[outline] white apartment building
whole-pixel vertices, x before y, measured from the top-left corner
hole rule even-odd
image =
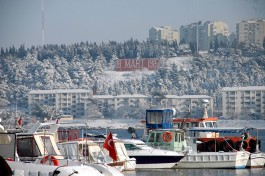
[[[178,115],[185,115],[185,113],[189,112],[191,113],[190,116],[195,117],[202,117],[203,112],[204,110],[204,106],[207,105],[208,113],[209,117],[213,115],[213,98],[209,96],[205,95],[185,95],[181,96],[171,95],[165,95],[165,99],[162,100],[161,103],[163,106],[164,107],[171,107],[176,109],[178,113],[179,112],[182,112]]]
[[[225,23],[221,21],[207,21],[203,24],[200,22],[196,23],[192,23],[188,25],[180,27],[180,40],[181,42],[186,44],[193,43],[197,50],[197,42],[198,44],[198,49],[201,50],[208,50],[212,42],[213,46],[216,39],[220,42],[226,42],[229,35],[228,30],[228,25]]]
[[[62,112],[66,115],[71,115],[74,117],[81,117],[86,115],[86,107],[88,100],[89,97],[92,97],[92,92],[91,90],[79,89],[58,89],[56,90],[33,90],[28,93],[28,104],[29,112],[31,112],[36,105],[45,105],[51,108],[51,111],[54,107],[55,112],[64,111]]]
[[[119,95],[115,96],[109,95],[92,95],[92,90],[76,89],[68,89],[64,90],[58,89],[60,90],[33,90],[28,93],[28,103],[29,113],[37,104],[42,105],[46,105],[52,111],[54,107],[56,113],[57,112],[62,111],[66,115],[71,115],[75,118],[85,117],[86,118],[94,118],[109,112],[118,111],[125,108],[151,108],[155,106],[163,107],[168,108],[174,108],[183,113],[177,115],[184,115],[185,112],[190,111],[192,116],[198,115],[198,110],[203,111],[203,107],[202,104],[204,100],[208,100],[208,104],[207,102],[209,112],[212,113],[213,107],[213,101],[211,97],[204,95],[185,95],[183,96],[167,95],[162,99],[157,98],[139,94],[125,95]]]
[[[227,117],[246,117],[250,119],[254,118],[252,114],[259,116],[264,119],[265,115],[265,86],[251,86],[247,87],[226,87],[222,89],[222,107],[223,115]]]
[[[171,41],[169,42],[177,41],[178,44],[179,42],[179,33],[177,29],[172,29],[172,27],[168,26],[164,26],[160,27],[152,27],[149,31],[149,39],[154,41],[158,41],[160,42],[164,40]]]
[[[256,44],[262,46],[263,46],[263,42],[265,35],[265,19],[253,19],[249,20],[244,20],[238,23],[237,22],[236,29],[237,39],[239,43],[242,42],[246,43],[247,44],[251,44],[249,43]]]

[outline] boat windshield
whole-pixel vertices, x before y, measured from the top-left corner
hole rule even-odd
[[[57,155],[52,144],[50,137],[46,136],[42,136],[41,138],[46,149],[49,155]]]
[[[41,154],[37,144],[36,143],[36,142],[33,137],[34,136],[29,136],[31,137],[26,137],[18,138],[17,141],[17,151],[19,156],[22,157],[36,157],[41,156]]]

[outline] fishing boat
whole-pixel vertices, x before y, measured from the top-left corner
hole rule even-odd
[[[128,153],[129,157],[136,158],[136,168],[139,169],[169,169],[174,167],[184,156],[182,153],[165,150],[157,149],[151,147],[146,145],[143,141],[135,139],[123,139],[124,144]]]
[[[179,129],[156,129],[150,131],[146,143],[147,145],[160,148],[161,149],[172,151],[182,152],[185,156],[174,168],[221,168],[237,169],[246,167],[250,154],[249,152],[245,151],[238,151],[236,150],[228,152],[221,151],[209,152],[200,152],[196,149],[197,145],[197,137],[191,137],[184,135],[187,133],[183,130]]]
[[[249,132],[242,133],[241,135],[225,136],[225,138],[219,134],[221,133],[211,131],[207,131],[205,132],[198,132],[197,135],[199,141],[201,141],[201,144],[198,144],[198,149],[201,151],[208,151],[210,152],[215,148],[219,149],[223,151],[227,151],[231,150],[231,147],[237,150],[240,150],[241,145],[242,141],[242,134],[243,136],[243,145],[242,147],[247,151],[251,153],[257,152],[256,151],[256,146],[259,145],[259,150],[260,148],[260,140],[258,140],[256,136],[251,136]],[[185,118],[172,118],[172,128],[180,129],[187,128],[200,128],[202,129],[207,128],[211,128],[215,129],[219,127],[217,125],[218,117],[208,117],[208,114],[207,101],[206,104],[204,102],[204,106],[203,117],[199,118],[192,118],[188,117],[188,113]],[[213,139],[216,140],[216,146],[213,145]]]
[[[147,133],[146,144],[150,146],[172,151],[182,152],[186,155],[176,166],[176,168],[245,168],[250,155],[249,151],[230,149],[230,151],[222,151],[214,147],[213,151],[204,151],[198,150],[197,146],[203,142],[199,140],[198,135],[202,133],[209,133],[211,132],[214,137],[219,131],[197,131],[193,135],[186,132],[192,128],[182,128],[183,124],[181,125],[179,129],[173,128],[173,117],[174,111],[171,109],[148,109],[146,112],[146,131]],[[216,145],[217,140],[214,140],[214,141]]]
[[[77,161],[66,159],[64,157],[60,152],[56,144],[56,132],[58,128],[58,124],[37,123],[30,129],[26,132],[22,133],[15,133],[7,132],[2,126],[0,137],[0,155],[4,158],[8,160],[7,162],[11,169],[18,172],[25,173],[25,175],[30,172],[37,172],[37,174],[41,172],[47,173],[53,172],[59,169],[63,175],[67,175],[68,170],[74,171],[72,170],[76,168],[76,171],[82,173],[86,171],[86,175],[91,173],[91,175],[95,175],[114,176],[118,175],[122,176],[123,174],[116,169],[105,164],[91,163],[82,163]]]
[[[231,130],[227,129],[226,131],[227,135],[223,136],[221,135],[220,131],[223,131],[217,125],[218,117],[208,117],[207,107],[205,104],[204,110],[204,114],[202,118],[189,118],[188,114],[183,118],[173,118],[174,114],[174,109],[150,109],[146,110],[146,119],[141,121],[144,125],[145,129],[145,141],[149,130],[159,128],[166,129],[164,128],[183,129],[190,130],[192,129],[197,130],[196,136],[192,136],[197,138],[197,147],[196,145],[197,152],[213,152],[220,151],[227,152],[235,150],[241,150],[243,149],[250,152],[250,157],[248,162],[247,167],[264,167],[265,159],[265,154],[260,151],[261,146],[260,144],[260,140],[258,140],[258,129],[254,128],[249,128],[250,130],[244,130],[244,128]],[[257,136],[250,136],[250,131],[254,131],[252,130],[257,130]]]

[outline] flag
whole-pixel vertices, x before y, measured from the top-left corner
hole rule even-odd
[[[22,117],[20,117],[17,122],[19,126],[22,126]]]
[[[105,141],[103,145],[103,148],[107,149],[109,152],[109,156],[115,161],[117,161],[118,160],[115,147],[111,131],[108,135],[108,136]]]

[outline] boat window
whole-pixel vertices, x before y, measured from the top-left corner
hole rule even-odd
[[[162,122],[162,113],[160,112],[147,112],[147,123],[154,124],[161,124]]]
[[[7,134],[0,134],[0,144],[11,144],[11,136]]]
[[[204,124],[205,123],[199,123],[199,127],[205,127]]]
[[[155,123],[157,124],[161,124],[162,122],[162,113],[160,112],[155,112],[155,120],[156,118]]]
[[[191,123],[186,123],[186,127],[189,128],[190,124]]]
[[[217,123],[215,122],[213,122],[213,127],[217,128]]]
[[[191,125],[191,127],[198,127],[198,122],[192,122]]]
[[[184,141],[184,132],[181,132],[181,141]]]
[[[47,136],[42,136],[41,138],[46,149],[49,155],[57,155],[54,149],[51,141],[49,137]]]
[[[154,142],[154,135],[156,134],[152,133],[151,132],[148,142]]]
[[[175,133],[175,142],[180,142],[178,136],[179,133]]]
[[[124,144],[126,149],[129,150],[134,150],[139,149],[139,148],[132,144]]]
[[[154,142],[161,142],[162,140],[161,133],[156,133],[156,141]]]
[[[17,141],[17,151],[19,156],[22,157],[37,157],[41,155],[40,151],[36,143],[36,142],[32,136],[30,137],[18,138]]]
[[[180,124],[179,123],[175,123],[174,122],[173,127],[178,129],[180,126]]]
[[[206,127],[211,127],[212,128],[213,127],[212,122],[205,122]]]

